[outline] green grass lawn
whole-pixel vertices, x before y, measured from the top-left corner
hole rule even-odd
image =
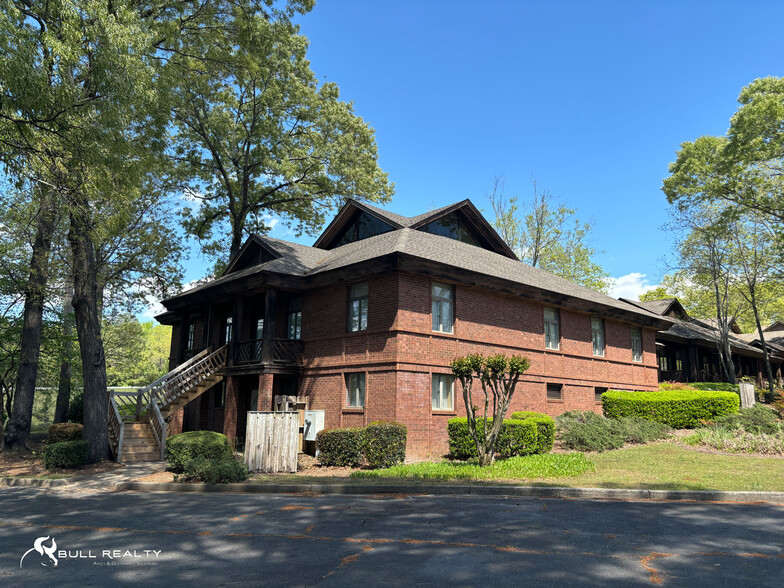
[[[356,470],[351,478],[298,475],[254,476],[252,481],[258,483],[309,483],[320,484],[336,482],[358,484],[370,482],[393,483],[403,480],[409,483],[479,483],[614,488],[633,488],[671,490],[784,491],[784,458],[710,454],[667,442],[660,442],[584,456],[580,454],[548,454],[500,460],[491,468],[480,468],[473,464],[446,462],[436,463],[427,462],[398,466],[385,470]]]

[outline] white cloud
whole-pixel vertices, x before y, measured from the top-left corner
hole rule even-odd
[[[646,274],[637,272],[633,272],[622,276],[611,279],[610,296],[617,298],[626,298],[632,300],[639,300],[639,296],[650,290],[658,287],[658,284],[650,284],[646,278]]]

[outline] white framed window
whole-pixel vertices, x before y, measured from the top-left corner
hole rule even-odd
[[[233,316],[228,316],[225,320],[225,331],[224,333],[225,343],[231,343],[233,339]]]
[[[631,327],[631,338],[632,360],[635,362],[642,362],[643,360],[642,338],[641,329],[638,327]]]
[[[551,349],[558,350],[560,338],[559,329],[559,321],[558,312],[555,308],[544,307],[544,323],[545,345],[546,349]]]
[[[195,343],[195,325],[192,321],[189,325],[188,330],[187,345],[186,350],[193,350]]]
[[[362,282],[351,286],[349,296],[349,322],[348,327],[350,332],[355,332],[367,330],[368,318],[368,282]]]
[[[591,324],[592,346],[594,356],[604,357],[605,353],[605,347],[604,324],[601,318],[591,317]]]
[[[454,379],[451,375],[439,374],[433,374],[432,379],[432,410],[454,410]]]
[[[290,299],[287,320],[287,330],[288,338],[297,340],[301,339],[302,319],[302,298],[300,297]]]
[[[453,333],[453,313],[454,305],[453,301],[454,293],[451,285],[437,282],[432,282],[432,330],[440,332]]]
[[[365,393],[366,373],[352,373],[345,376],[347,393],[346,402],[346,407],[351,408],[364,408],[365,400]]]

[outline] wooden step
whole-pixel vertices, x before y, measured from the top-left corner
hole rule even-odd
[[[158,450],[148,452],[138,453],[127,453],[123,450],[121,462],[124,463],[128,463],[148,461],[160,461],[160,451]]]

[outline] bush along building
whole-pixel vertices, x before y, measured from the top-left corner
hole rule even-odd
[[[531,410],[556,415],[571,409],[601,410],[600,395],[608,389],[656,390],[659,383],[655,332],[668,329],[675,321],[640,306],[607,296],[521,263],[468,199],[409,219],[350,199],[311,247],[257,235],[250,237],[220,277],[162,302],[166,309],[157,319],[173,327],[170,367],[181,382],[169,375],[159,391],[145,392],[161,399],[157,405],[165,424],[163,435],[201,429],[218,431],[243,441],[247,411],[300,407],[325,411],[325,427],[364,426],[376,420],[397,420],[408,427],[407,458],[412,459],[443,455],[447,450],[447,420],[464,412],[460,384],[451,379],[451,359],[471,353],[525,354],[532,362],[520,382],[511,410]]]
[[[673,323],[669,328],[656,334],[657,357],[660,381],[697,382],[720,382],[725,380],[719,354],[720,336],[716,319],[699,319],[690,317],[676,298],[640,302],[620,299],[630,304],[671,319]],[[759,386],[763,386],[764,368],[761,338],[758,333],[743,334],[735,321],[731,320],[729,324],[730,331],[728,335],[736,378],[753,378]],[[778,386],[782,386],[782,365],[784,361],[784,324],[777,322],[765,329],[763,337],[768,350],[773,376]]]

